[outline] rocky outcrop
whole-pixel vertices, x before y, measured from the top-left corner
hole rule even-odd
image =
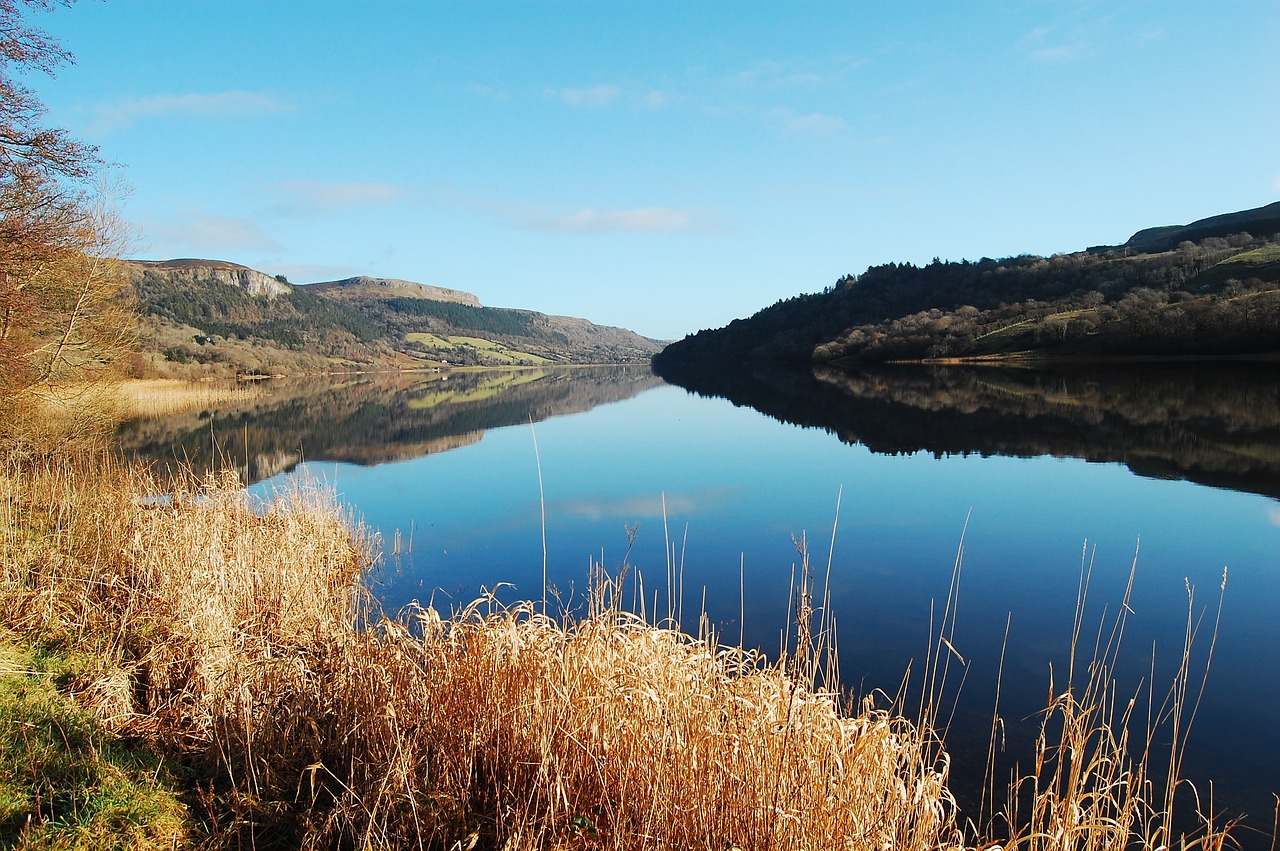
[[[175,282],[193,284],[197,281],[213,280],[242,288],[252,296],[264,296],[271,299],[292,291],[293,287],[288,283],[241,265],[227,262],[195,259],[177,259],[164,261],[130,261],[132,275],[139,276],[146,271],[165,274]]]
[[[480,300],[472,293],[404,280],[379,278],[367,276],[357,276],[351,278],[305,285],[309,288],[331,297],[393,297],[416,298],[459,303],[477,307],[481,306]]]

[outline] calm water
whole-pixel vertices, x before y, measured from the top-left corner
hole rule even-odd
[[[379,593],[392,610],[416,599],[448,608],[502,582],[504,599],[541,597],[544,492],[548,578],[567,603],[580,593],[593,560],[615,571],[625,557],[645,578],[647,606],[664,611],[668,559],[682,565],[684,622],[693,625],[703,605],[725,639],[776,651],[786,624],[790,583],[799,559],[794,539],[806,535],[818,573],[826,573],[829,550],[843,680],[853,688],[895,691],[912,659],[919,670],[930,631],[931,605],[944,599],[963,538],[963,564],[955,645],[969,665],[949,740],[961,786],[982,769],[1006,620],[1010,627],[1001,700],[1010,755],[1026,759],[1035,725],[1027,718],[1044,704],[1051,666],[1063,672],[1083,559],[1093,563],[1087,623],[1114,615],[1136,553],[1137,575],[1120,674],[1129,691],[1150,677],[1154,647],[1157,691],[1165,689],[1180,650],[1192,587],[1195,613],[1212,621],[1224,568],[1229,568],[1224,615],[1204,698],[1192,732],[1186,773],[1230,813],[1247,812],[1268,832],[1280,779],[1280,620],[1280,404],[1275,370],[1148,372],[1114,375],[971,372],[740,376],[696,382],[700,396],[634,369],[482,374],[392,386],[353,381],[341,388],[280,386],[275,398],[243,410],[137,425],[121,437],[132,452],[197,459],[215,449],[243,466],[264,493],[292,474],[327,480],[390,545],[400,529],[403,553],[388,560]],[[1201,661],[1209,647],[1205,634],[1194,652]]]

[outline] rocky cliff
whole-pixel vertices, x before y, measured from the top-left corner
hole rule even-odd
[[[216,281],[241,288],[252,296],[264,296],[270,299],[292,292],[293,287],[288,283],[247,267],[228,262],[185,258],[165,261],[131,261],[126,264],[135,282],[146,270],[167,276],[176,284],[195,285],[197,281]]]

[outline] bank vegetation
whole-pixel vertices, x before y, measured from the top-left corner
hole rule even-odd
[[[1023,847],[1032,848],[1225,847],[1226,833],[1194,817],[1175,826],[1167,765],[1151,765],[1156,729],[1143,729],[1108,674],[1122,629],[1053,691],[1036,751],[1010,786],[993,777],[980,812],[961,813],[948,786],[950,760],[934,725],[952,655],[945,622],[932,641],[921,707],[848,698],[830,678],[830,648],[812,586],[798,594],[797,642],[789,658],[772,660],[643,618],[621,604],[620,585],[597,569],[589,607],[575,613],[548,613],[533,603],[504,608],[486,597],[453,613],[417,607],[387,618],[374,603],[369,584],[377,543],[325,489],[301,485],[262,501],[247,495],[233,475],[161,482],[143,469],[86,452],[74,457],[11,454],[0,467],[0,595],[5,666],[0,673],[6,756],[0,775],[0,836],[17,847],[496,848],[898,848]],[[1183,667],[1159,736],[1184,730],[1197,676]],[[87,757],[89,767],[59,769],[69,753]]]

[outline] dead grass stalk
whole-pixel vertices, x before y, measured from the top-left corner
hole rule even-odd
[[[597,568],[589,609],[580,617],[553,618],[533,603],[504,608],[487,596],[451,615],[420,607],[386,619],[371,607],[365,576],[373,561],[372,539],[323,488],[299,486],[262,501],[247,496],[233,473],[168,482],[116,461],[13,458],[0,465],[0,617],[34,642],[76,642],[113,660],[115,673],[71,688],[106,708],[114,728],[157,743],[182,758],[195,780],[191,796],[212,845],[251,847],[460,848],[939,849],[963,844],[948,780],[949,760],[926,712],[915,721],[866,701],[851,707],[829,687],[831,646],[823,636],[803,635],[793,656],[770,663],[748,650],[720,645],[707,629],[698,638],[621,609],[622,587]],[[1043,736],[1032,772],[1015,782],[1006,818],[1010,847],[1119,848],[1136,837],[1174,844],[1142,769],[1131,766],[1130,709],[1105,676],[1115,657],[1109,641],[1080,693],[1072,681],[1050,703],[1062,719],[1060,745]],[[927,675],[928,702],[936,707],[953,653],[954,587],[932,655],[943,671]],[[804,548],[800,620],[815,621],[813,575]],[[668,577],[678,596],[681,572],[669,547]],[[819,633],[831,619],[823,590]],[[643,606],[645,591],[637,574],[633,598]],[[1186,676],[1172,698],[1186,706]]]

